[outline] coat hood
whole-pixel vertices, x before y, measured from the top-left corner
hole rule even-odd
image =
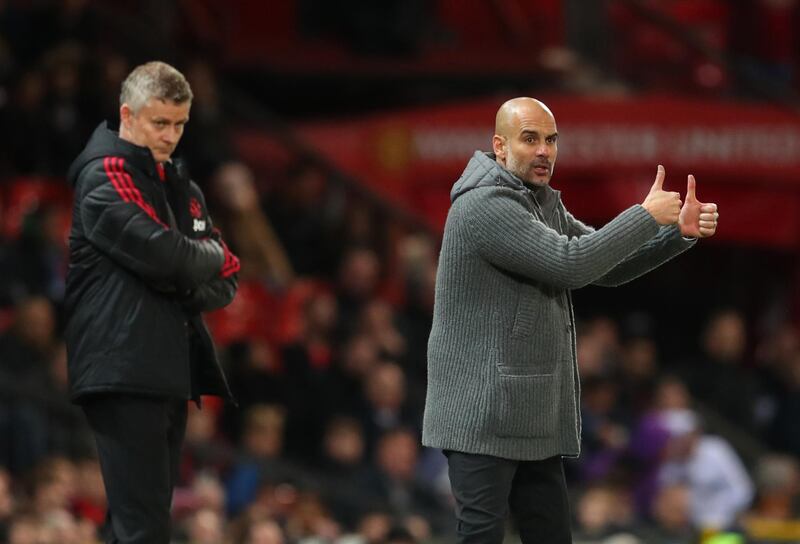
[[[120,138],[117,132],[110,127],[108,122],[103,122],[96,128],[84,149],[73,162],[67,171],[67,180],[74,187],[81,172],[86,165],[96,159],[108,156],[119,156],[134,164],[138,168],[150,175],[156,175],[156,164],[151,152],[148,148],[139,146]]]
[[[525,186],[522,181],[495,161],[495,153],[489,153],[477,150],[474,154],[460,177],[453,186],[450,195],[451,202],[453,202],[460,196],[468,191],[478,187],[497,186],[503,186],[518,190],[524,190]]]
[[[537,205],[546,216],[550,218],[561,199],[561,193],[548,185],[536,187],[530,187],[524,184],[523,181],[495,161],[495,154],[481,151],[476,151],[468,163],[464,171],[451,190],[450,197],[452,203],[460,196],[473,189],[480,187],[500,186],[523,192],[533,193]]]

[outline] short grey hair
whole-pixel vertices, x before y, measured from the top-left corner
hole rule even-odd
[[[126,78],[122,84],[120,96],[120,105],[127,104],[135,113],[152,98],[172,102],[176,104],[181,104],[192,101],[193,95],[190,85],[182,73],[170,65],[160,61],[152,61],[136,67]]]

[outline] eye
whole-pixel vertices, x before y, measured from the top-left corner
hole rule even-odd
[[[529,136],[525,138],[525,142],[528,143],[533,143],[534,140],[533,137]]]

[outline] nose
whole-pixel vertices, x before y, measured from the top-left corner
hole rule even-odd
[[[544,142],[540,144],[539,145],[536,150],[536,155],[539,157],[549,157],[550,153],[550,149],[548,145]]]
[[[176,145],[180,137],[178,129],[174,127],[165,130],[162,134],[162,141],[170,145]]]

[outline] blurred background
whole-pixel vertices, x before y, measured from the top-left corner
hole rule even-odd
[[[209,200],[213,217],[242,262],[239,293],[231,306],[207,316],[240,404],[237,408],[208,399],[201,412],[192,406],[174,508],[175,542],[198,544],[400,544],[454,541],[453,503],[442,454],[419,445],[435,272],[449,190],[475,149],[489,150],[495,111],[508,97],[533,95],[549,104],[558,121],[560,154],[553,182],[573,214],[596,227],[645,197],[659,162],[667,167],[667,188],[685,193],[687,173],[697,175],[699,199],[721,206],[718,234],[660,269],[620,289],[586,288],[574,293],[583,397],[583,455],[567,463],[576,543],[800,542],[800,339],[798,335],[800,223],[800,9],[796,0],[341,0],[335,3],[310,0],[0,0],[0,541],[15,544],[93,544],[105,514],[105,499],[92,439],[80,411],[68,403],[62,307],[71,199],[64,172],[100,121],[117,119],[120,83],[134,66],[154,58],[172,63],[187,75],[196,97],[180,152]]]

